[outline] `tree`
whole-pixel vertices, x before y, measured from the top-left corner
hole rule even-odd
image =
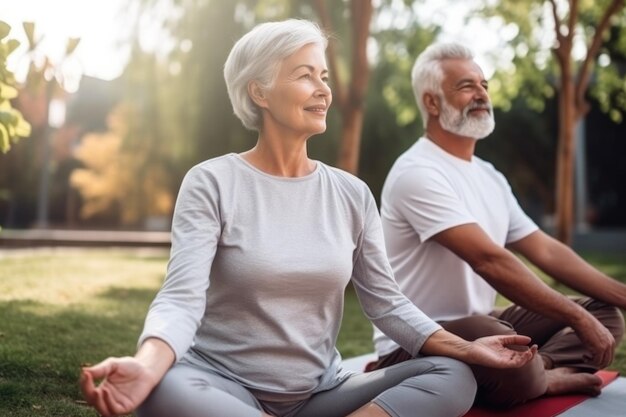
[[[233,116],[224,114],[231,109],[223,103],[228,102],[221,69],[229,51],[237,38],[254,25],[263,21],[295,17],[321,21],[321,25],[334,36],[344,30],[341,20],[347,14],[350,19],[351,44],[337,46],[336,39],[331,38],[328,53],[329,64],[333,87],[334,107],[339,109],[341,120],[341,138],[337,165],[353,173],[357,173],[369,66],[366,51],[373,6],[370,0],[331,2],[320,0],[313,2],[298,0],[271,0],[259,1],[241,0],[230,2],[184,1],[177,3],[179,13],[173,13],[161,24],[175,45],[168,56],[179,64],[180,74],[169,77],[167,84],[155,85],[156,91],[162,90],[161,85],[172,85],[179,94],[178,98],[172,95],[173,102],[178,102],[182,96],[186,101],[185,114],[175,114],[171,101],[167,113],[161,110],[160,114],[174,122],[169,126],[179,126],[193,138],[199,138],[195,146],[183,148],[192,158],[213,156],[226,152],[243,149],[250,144],[253,135],[244,131]],[[168,0],[138,0],[146,10],[156,9],[159,3],[172,3]],[[349,51],[351,61],[347,71],[342,71],[345,67],[342,59],[343,51]],[[184,53],[180,49],[185,46],[193,48]],[[211,113],[203,113],[202,109],[213,109]],[[315,148],[322,148],[316,143]]]
[[[327,54],[329,62],[329,67],[334,89],[334,100],[341,114],[342,124],[340,151],[337,162],[338,167],[354,174],[358,173],[358,167],[364,112],[365,95],[367,90],[369,71],[369,64],[367,54],[367,47],[373,10],[372,0],[351,0],[349,4],[351,36],[351,54],[350,77],[347,81],[341,78],[339,69],[337,52],[334,38],[330,40]],[[334,25],[324,0],[315,0],[314,5],[323,26],[330,34],[334,32]]]
[[[554,50],[556,59],[561,73],[561,81],[559,99],[559,132],[557,153],[556,194],[556,232],[558,239],[570,245],[572,237],[574,186],[575,134],[574,130],[576,125],[582,117],[588,113],[589,106],[586,100],[586,94],[591,76],[592,69],[602,45],[604,37],[611,22],[611,17],[621,10],[624,6],[624,0],[611,0],[595,27],[595,32],[591,37],[588,46],[586,56],[576,72],[573,67],[572,52],[577,25],[579,21],[579,0],[569,0],[569,11],[568,15],[561,17],[555,0],[550,0],[554,19],[557,44]]]
[[[21,112],[12,106],[11,99],[15,99],[18,95],[17,84],[13,73],[7,69],[7,59],[11,53],[13,53],[20,43],[14,39],[6,39],[11,29],[7,23],[0,21],[0,153],[5,154],[10,150],[11,146],[21,139],[29,136],[31,132],[31,127],[29,123],[25,121]],[[10,191],[3,189],[3,184],[0,182],[0,203],[4,200],[9,200],[10,195]]]
[[[11,27],[6,23],[0,20],[0,152],[5,153],[9,151],[12,143],[16,143],[21,138],[28,137],[31,131],[30,124],[25,121],[20,111],[13,107],[10,100],[14,99],[18,96],[17,83],[12,72],[7,69],[6,65],[8,56],[19,46],[19,42],[14,39],[6,39],[9,34]]]
[[[438,26],[420,24],[419,19],[421,7],[415,2],[409,5],[395,4],[393,8],[384,3],[372,19],[370,47],[377,52],[370,57],[371,72],[367,90],[360,159],[359,177],[366,181],[374,195],[378,200],[387,173],[398,156],[412,145],[423,130],[422,122],[414,94],[411,79],[411,70],[417,56],[437,37],[439,30]]]
[[[70,179],[71,185],[78,190],[82,197],[83,203],[80,214],[83,219],[104,219],[118,221],[127,226],[134,226],[143,220],[169,216],[173,207],[173,196],[168,188],[167,174],[161,165],[154,163],[148,164],[146,160],[150,158],[151,153],[124,146],[124,141],[129,139],[128,131],[137,116],[129,104],[118,104],[111,112],[107,121],[108,131],[101,133],[90,133],[85,136],[75,152],[78,160],[82,162],[84,167],[73,170]]]
[[[128,133],[127,146],[143,149],[151,154],[145,163],[166,163],[172,177],[172,191],[176,191],[185,172],[193,165],[203,160],[229,152],[242,151],[251,143],[252,134],[246,131],[234,115],[230,106],[223,76],[223,66],[230,48],[250,24],[248,18],[252,1],[217,2],[205,0],[185,0],[177,2],[169,0],[135,0],[141,7],[135,30],[135,37],[139,39],[142,29],[141,20],[151,16],[161,29],[158,35],[167,48],[156,52],[143,50],[139,42],[134,42],[130,61],[121,80],[124,86],[125,98],[137,111],[137,120]],[[172,13],[162,14],[161,9],[169,9]]]
[[[624,6],[624,0],[608,0],[595,2],[579,0],[560,1],[556,0],[538,1],[501,2],[488,10],[488,15],[502,17],[505,21],[516,26],[518,34],[511,42],[516,56],[515,61],[520,79],[534,71],[535,88],[524,93],[527,97],[549,95],[554,91],[558,91],[558,137],[556,163],[556,191],[555,195],[556,231],[557,238],[567,244],[571,244],[574,215],[574,169],[575,153],[585,151],[575,148],[575,126],[589,111],[588,97],[590,81],[597,67],[599,56],[604,57],[599,69],[608,74],[612,69],[606,61],[610,59],[603,49],[610,33],[609,28],[621,19],[623,25],[624,15],[620,16]],[[555,65],[547,65],[549,58],[541,53],[545,51],[536,34],[550,26],[554,28],[554,43],[551,48]],[[626,90],[623,85],[604,83],[602,87]],[[545,88],[545,79],[553,80],[553,84]],[[617,111],[616,118],[621,118],[621,112]],[[626,103],[622,103],[622,110],[626,110]]]
[[[48,207],[52,178],[55,174],[55,165],[52,160],[54,147],[52,137],[55,129],[60,126],[50,126],[50,105],[53,100],[64,101],[66,95],[65,86],[68,79],[65,65],[73,54],[79,42],[77,38],[68,39],[64,56],[61,62],[53,63],[40,47],[43,37],[36,32],[35,23],[25,21],[22,25],[27,39],[27,50],[21,58],[29,65],[26,79],[20,87],[20,94],[15,100],[15,107],[19,109],[30,125],[29,140],[20,142],[1,163],[2,171],[12,179],[3,185],[9,194],[6,222],[12,227],[30,224],[36,215],[39,226],[47,227],[49,212]],[[63,123],[60,117],[56,124]]]

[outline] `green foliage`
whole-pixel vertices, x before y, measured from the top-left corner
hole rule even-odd
[[[554,186],[553,163],[556,153],[556,112],[554,101],[547,101],[542,115],[529,108],[524,98],[519,98],[511,102],[511,107],[505,111],[499,109],[495,110],[496,127],[493,134],[488,138],[477,143],[476,154],[491,163],[507,178],[526,213],[541,225],[543,214],[552,212],[554,203],[553,194]]]
[[[374,195],[378,200],[387,173],[398,156],[413,144],[423,130],[422,123],[411,83],[411,70],[416,57],[437,37],[439,28],[435,27],[422,27],[417,21],[419,9],[405,7],[391,11],[385,16],[390,23],[384,26],[374,23],[371,35],[378,51],[372,70],[366,98],[366,114],[364,120],[359,176],[369,185]]]
[[[152,53],[142,50],[138,41],[134,43],[130,62],[121,80],[125,94],[124,99],[137,113],[125,139],[125,146],[129,151],[145,153],[147,163],[156,163],[168,168],[171,179],[171,190],[174,195],[185,172],[193,165],[205,159],[233,151],[242,151],[247,146],[252,146],[251,133],[246,131],[232,113],[223,77],[223,66],[229,51],[236,39],[243,34],[247,19],[250,14],[251,1],[216,2],[206,1],[176,1],[180,13],[172,13],[155,17],[162,28],[163,36],[169,39],[172,45],[164,59],[158,58]],[[160,3],[172,3],[168,1],[149,1],[137,0],[145,16]],[[137,26],[135,37],[139,39],[140,27]],[[236,10],[240,11],[240,21],[236,21]]]
[[[537,111],[543,111],[545,102],[554,97],[560,86],[559,78],[560,74],[554,58],[552,49],[556,46],[552,9],[548,1],[521,0],[515,1],[484,2],[476,13],[486,17],[501,20],[502,30],[515,32],[514,37],[502,36],[502,45],[494,54],[494,61],[498,62],[497,56],[513,56],[509,65],[505,62],[495,74],[490,86],[494,104],[506,110],[515,98],[523,98],[528,106]],[[626,41],[624,36],[620,36],[626,26],[626,10],[621,10],[612,20],[614,30],[604,37],[604,42],[593,68],[596,74],[590,86],[590,95],[600,103],[602,110],[607,112],[616,123],[622,119],[622,114],[626,109],[626,84],[616,81],[624,78],[625,72],[623,63],[626,52]],[[579,1],[578,22],[574,37],[573,69],[577,71],[585,56],[591,38],[602,15],[609,4],[609,0],[592,1],[592,0]],[[560,24],[565,24],[570,12],[565,2],[557,2]]]
[[[173,197],[168,188],[168,176],[159,160],[147,160],[151,150],[141,147],[145,142],[124,147],[124,142],[129,139],[128,133],[129,127],[136,118],[136,112],[121,103],[111,110],[108,118],[107,131],[101,134],[93,133],[84,136],[81,143],[74,152],[76,158],[84,167],[75,169],[70,176],[70,185],[80,193],[83,202],[80,214],[82,218],[106,218],[117,217],[124,226],[138,226],[141,221],[154,216],[168,219],[173,208]]]
[[[619,123],[623,120],[623,113],[618,109],[626,109],[626,82],[618,69],[614,67],[609,67],[597,75],[598,83],[591,86],[590,91],[597,100],[602,111],[608,114],[614,122]]]
[[[29,137],[31,130],[30,124],[25,121],[21,113],[13,107],[10,101],[18,96],[17,83],[12,72],[6,68],[8,56],[19,46],[19,42],[14,39],[6,39],[10,31],[10,26],[4,22],[0,20],[0,152],[5,153],[11,148],[11,144],[16,143],[20,138]]]

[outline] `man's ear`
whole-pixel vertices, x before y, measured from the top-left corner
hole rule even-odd
[[[440,112],[440,102],[439,97],[431,93],[423,93],[423,99],[424,105],[429,115],[435,116],[439,116]]]
[[[263,108],[268,106],[267,104],[264,90],[257,81],[250,81],[248,84],[248,93],[251,98],[256,105]]]

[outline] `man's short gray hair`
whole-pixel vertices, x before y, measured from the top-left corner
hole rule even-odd
[[[251,130],[259,130],[262,124],[261,111],[248,95],[248,86],[251,81],[257,81],[262,88],[271,88],[279,70],[281,62],[286,58],[308,44],[321,44],[325,50],[329,40],[316,23],[310,21],[298,19],[288,19],[283,21],[262,23],[256,26],[237,41],[233,47],[226,61],[224,68],[224,75],[229,96],[235,115],[240,119],[245,127]]]
[[[436,43],[429,46],[418,56],[413,67],[411,77],[414,94],[420,111],[424,127],[426,127],[429,115],[426,109],[423,100],[424,93],[431,93],[441,96],[442,92],[443,71],[441,67],[441,62],[447,59],[461,59],[472,60],[474,56],[471,50],[462,44],[450,42],[451,43]]]

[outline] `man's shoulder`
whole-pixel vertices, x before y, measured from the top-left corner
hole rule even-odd
[[[398,157],[390,170],[400,172],[417,170],[415,171],[439,171],[441,168],[441,163],[437,159],[435,154],[430,151],[428,146],[425,146],[427,139],[421,138],[408,149]]]
[[[399,156],[393,165],[389,174],[389,178],[391,182],[407,180],[418,183],[423,182],[427,182],[433,179],[446,177],[446,167],[438,160],[436,156],[421,147],[417,146],[419,142]]]
[[[508,181],[503,173],[498,170],[494,165],[494,164],[486,160],[476,156],[474,158],[474,163],[479,166],[482,171],[488,174],[496,179],[503,184],[508,185]]]

